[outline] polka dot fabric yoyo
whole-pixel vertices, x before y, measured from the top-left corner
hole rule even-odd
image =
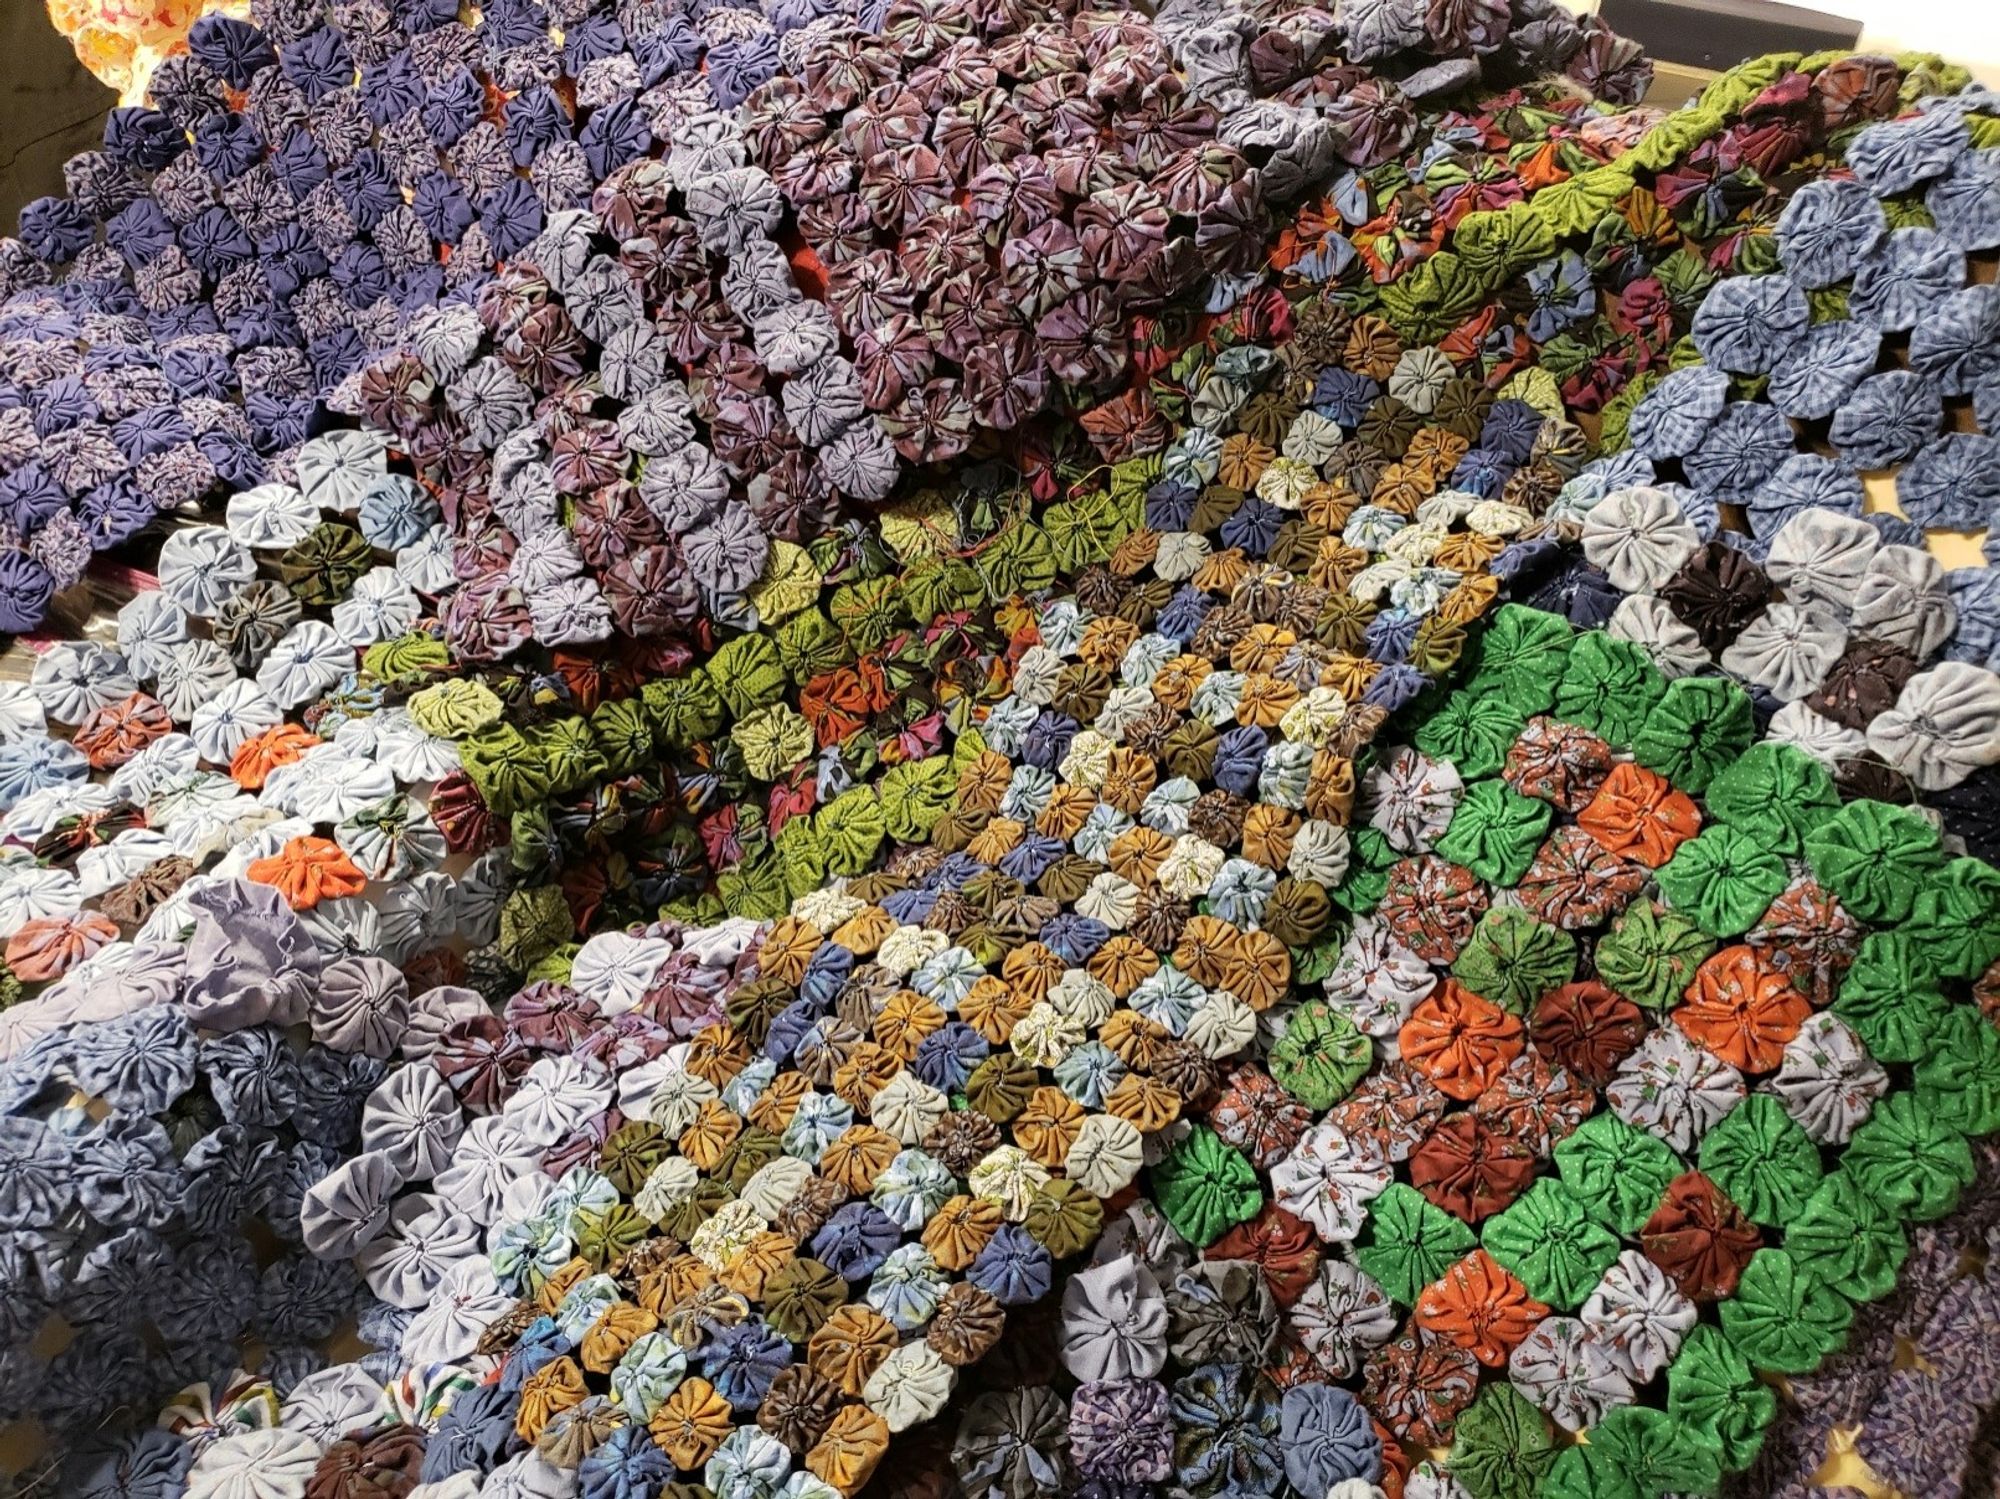
[[[2000,1033],[1972,1000],[2000,952],[2000,880],[1983,861],[1949,855],[1935,826],[1914,810],[1839,797],[1825,768],[1788,744],[1756,740],[1748,696],[1722,678],[1666,678],[1633,644],[1510,604],[1478,645],[1475,669],[1403,746],[1386,748],[1358,790],[1355,880],[1375,889],[1311,997],[1266,1018],[1277,1039],[1216,1098],[1208,1126],[1246,1162],[1231,1213],[1156,1186],[1162,1210],[1198,1246],[1269,1199],[1394,1313],[1328,1324],[1303,1298],[1288,1334],[1304,1370],[1360,1371],[1364,1402],[1403,1444],[1450,1447],[1448,1471],[1471,1494],[1687,1491],[1751,1461],[1775,1407],[1757,1375],[1808,1375],[1840,1347],[1856,1306],[1892,1288],[1912,1226],[1949,1214],[1974,1172],[1968,1140],[1999,1126]]]

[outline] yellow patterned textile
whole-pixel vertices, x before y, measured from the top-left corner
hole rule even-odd
[[[49,17],[56,28],[72,45],[85,66],[106,85],[119,92],[124,104],[141,103],[153,70],[163,59],[185,50],[188,30],[205,14],[223,14],[247,18],[249,0],[46,0]]]

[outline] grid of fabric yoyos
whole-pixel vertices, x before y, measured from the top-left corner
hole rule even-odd
[[[1470,1499],[1785,1492],[1860,1475],[1917,1492],[1976,1482],[1998,1308],[1982,1274],[2000,1074],[1994,597],[1975,539],[1989,524],[1993,97],[1938,59],[1784,55],[1745,63],[1677,112],[1642,105],[1646,62],[1600,25],[1545,6],[765,7],[505,3],[485,8],[264,1],[206,20],[0,253],[0,622],[26,634],[0,698],[1,1407],[40,1435],[19,1484],[102,1499],[819,1499],[866,1494]]]

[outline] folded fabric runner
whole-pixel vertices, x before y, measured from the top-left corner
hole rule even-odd
[[[246,19],[208,15],[0,248],[0,625],[19,636],[0,720],[0,1415],[25,1423],[17,1491],[122,1499],[831,1499],[861,1495],[1467,1499],[1977,1491],[2000,1378],[2000,1294],[1985,1272],[2000,1191],[2000,583],[2000,327],[2000,99],[1938,59],[1781,55],[1745,63],[1672,113],[1641,104],[1651,65],[1598,22],[1548,5],[893,5],[253,0]]]

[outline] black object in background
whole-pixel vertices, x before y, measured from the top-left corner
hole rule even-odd
[[[105,113],[119,102],[115,94],[85,69],[67,40],[54,27],[41,0],[0,0],[0,130],[0,234],[13,233],[21,206],[35,198],[64,192],[62,166],[71,155],[101,146]]]
[[[1641,44],[1654,60],[1719,72],[1755,56],[1776,51],[1810,52],[1854,46],[1860,36],[1860,23],[1802,7],[1757,0],[1602,0],[1598,15],[1614,31]]]

